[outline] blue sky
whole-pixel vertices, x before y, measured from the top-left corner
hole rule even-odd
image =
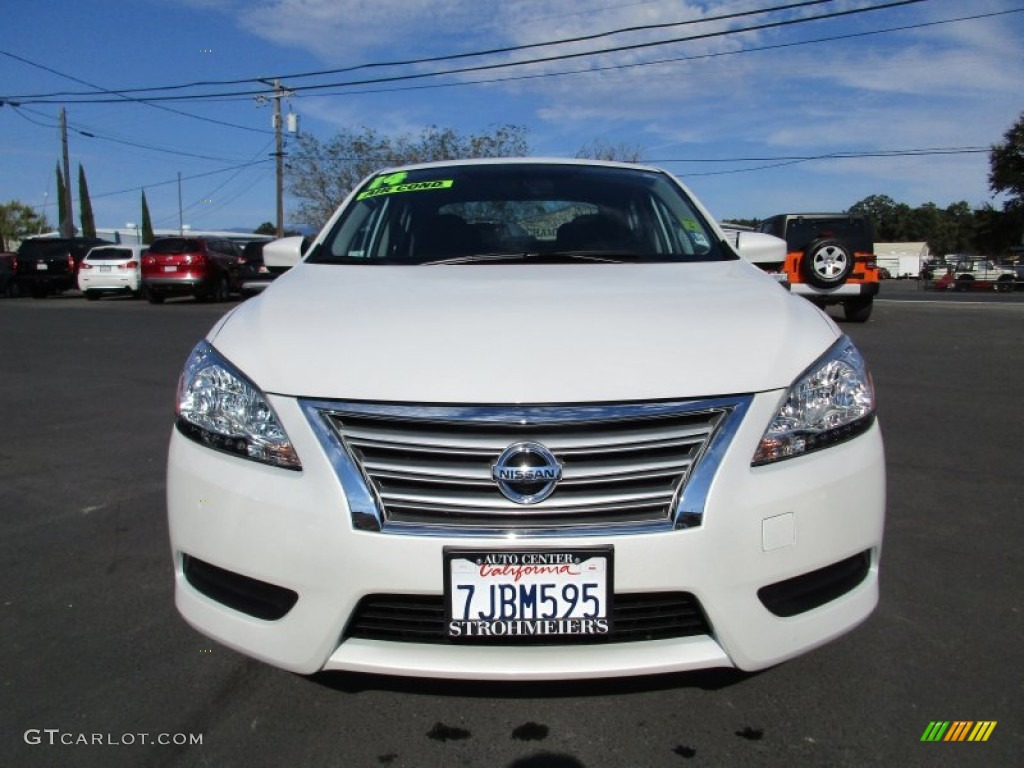
[[[165,96],[255,91],[260,78],[283,77],[286,86],[308,86],[478,64],[504,63],[641,43],[662,44],[563,60],[407,81],[299,91],[284,106],[300,116],[301,130],[327,140],[340,128],[369,126],[387,134],[417,133],[429,123],[473,134],[507,122],[525,126],[533,155],[570,156],[592,141],[640,147],[644,161],[667,168],[682,178],[719,218],[759,218],[790,210],[842,210],[873,193],[909,204],[1002,203],[987,190],[988,156],[985,151],[1024,113],[1024,0],[932,0],[816,21],[813,17],[886,4],[887,0],[836,0],[727,20],[677,24],[790,4],[783,0],[703,2],[672,0],[311,0],[48,0],[5,0],[0,62],[0,98],[20,104],[0,107],[0,201],[18,199],[56,218],[54,166],[60,158],[58,114],[65,105],[77,212],[77,164],[84,165],[98,227],[138,222],[140,190],[145,188],[155,227],[177,227],[179,172],[184,223],[197,229],[252,228],[275,217],[272,112],[249,95],[145,104],[114,97],[115,103],[84,103],[83,99],[112,98],[103,92],[210,81],[250,80],[229,85],[159,92]],[[654,24],[678,25],[439,64],[370,69],[305,78],[302,73],[548,42]],[[752,26],[791,21],[801,22],[737,33]],[[937,150],[948,154],[906,154],[911,150]],[[691,41],[664,41],[723,32]],[[286,196],[286,216],[296,203]],[[68,91],[81,95],[38,96]]]

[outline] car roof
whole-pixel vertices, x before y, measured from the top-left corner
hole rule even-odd
[[[538,165],[595,167],[637,170],[667,174],[666,170],[659,167],[627,162],[572,158],[544,157],[509,157],[505,158],[484,158],[437,161],[385,167],[378,170],[373,175],[402,171],[407,171],[436,168],[465,167],[495,165]]]

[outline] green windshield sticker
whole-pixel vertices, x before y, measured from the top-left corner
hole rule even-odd
[[[683,225],[686,230],[692,232],[699,232],[700,228],[698,224],[695,220],[686,218],[682,220]]]
[[[446,189],[453,186],[454,181],[450,179],[413,182],[405,183],[408,173],[402,172],[397,172],[392,174],[379,176],[372,182],[366,190],[358,195],[356,199],[361,200],[378,196],[406,192]]]

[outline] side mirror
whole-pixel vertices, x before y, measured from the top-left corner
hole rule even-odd
[[[264,264],[268,267],[291,268],[301,260],[303,239],[302,235],[277,239],[268,243],[263,247],[263,256]]]
[[[749,231],[737,231],[736,236],[736,249],[742,258],[760,266],[770,265],[778,265],[785,261],[787,252],[786,241],[765,233]]]

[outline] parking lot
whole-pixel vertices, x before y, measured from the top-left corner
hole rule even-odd
[[[889,497],[880,607],[865,624],[833,644],[753,676],[725,670],[648,679],[549,684],[448,683],[363,676],[296,677],[213,644],[187,626],[175,613],[164,501],[164,466],[178,373],[193,344],[233,305],[174,300],[158,306],[120,298],[88,303],[74,294],[46,299],[0,299],[0,397],[4,440],[0,444],[0,588],[2,600],[3,697],[0,701],[0,760],[4,765],[309,766],[489,766],[495,768],[601,768],[615,766],[992,766],[1017,764],[1024,749],[1021,587],[1024,532],[1024,406],[1024,294],[954,294],[920,291],[915,281],[886,281],[870,323],[841,325],[857,342],[873,369],[887,453]],[[985,743],[921,743],[930,721],[996,721]]]

